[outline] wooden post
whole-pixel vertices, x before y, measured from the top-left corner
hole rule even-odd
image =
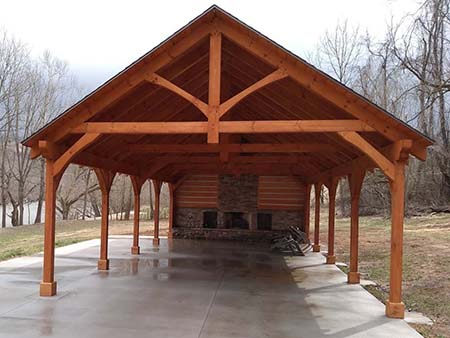
[[[142,186],[145,181],[140,178],[136,176],[130,176],[133,188],[134,196],[134,214],[133,237],[133,244],[131,248],[131,253],[134,255],[139,255],[140,253],[139,239],[140,205],[140,198],[141,190]]]
[[[322,185],[323,184],[319,182],[314,185],[315,187],[315,220],[314,237],[313,252],[320,252],[320,246],[319,242],[320,234],[320,194]]]
[[[403,244],[403,230],[404,214],[405,192],[405,170],[406,160],[402,159],[395,163],[395,179],[390,181],[391,203],[391,248],[390,271],[390,288],[389,299],[386,303],[386,316],[393,318],[404,318],[405,307],[402,301],[402,266]]]
[[[159,224],[160,204],[160,195],[162,183],[162,181],[158,180],[152,180],[154,189],[155,197],[154,219],[154,221],[153,245],[158,245],[160,244],[159,233]]]
[[[222,37],[220,32],[213,32],[210,37],[210,49],[209,72],[209,78],[208,103],[209,107],[208,114],[208,120],[207,137],[208,143],[219,143],[219,121],[220,117],[219,112],[220,101],[221,69],[221,53]]]
[[[101,225],[100,248],[100,257],[98,261],[98,270],[102,271],[109,270],[108,247],[109,213],[109,198],[111,186],[115,175],[115,173],[102,169],[95,169],[99,184],[102,195],[102,206]]]
[[[173,183],[169,183],[169,221],[168,238],[171,239],[173,238],[173,229],[174,217],[175,209],[174,205],[175,193],[175,186]]]
[[[358,264],[359,220],[359,202],[361,189],[365,174],[365,170],[358,168],[353,168],[352,173],[349,177],[350,186],[351,202],[351,219],[350,242],[350,269],[348,273],[348,284],[358,284],[360,281],[360,275],[358,271]]]
[[[56,193],[62,173],[62,172],[55,177],[53,174],[54,161],[52,160],[46,159],[46,173],[45,204],[45,219],[44,242],[43,267],[43,277],[40,286],[40,296],[52,296],[56,295],[57,289],[57,284],[54,278],[54,261],[55,239],[55,220],[56,198]]]
[[[331,177],[328,184],[329,198],[329,209],[328,232],[328,251],[326,261],[327,264],[335,264],[336,258],[334,250],[335,234],[335,204],[336,192],[338,184],[338,177]]]
[[[310,239],[310,198],[312,185],[307,183],[306,188],[305,196],[304,213],[304,231],[308,239]]]

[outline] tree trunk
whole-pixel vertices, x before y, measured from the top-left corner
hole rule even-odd
[[[150,180],[148,180],[149,184],[149,219],[153,219],[154,217],[154,209],[153,202],[152,181]]]
[[[85,191],[84,196],[83,203],[82,216],[82,220],[85,220],[86,216],[87,206],[87,200],[89,188],[89,184],[91,171],[89,168],[88,171],[86,175]]]
[[[131,219],[130,218],[130,216],[131,210],[133,206],[132,205],[133,195],[132,190],[132,186],[130,183],[128,186],[128,195],[126,207],[124,219],[127,220]]]
[[[34,222],[34,224],[38,224],[42,222],[42,211],[44,198],[45,186],[45,160],[42,156],[40,159],[40,164],[39,173],[40,177],[39,182],[39,192],[37,204],[36,215]]]

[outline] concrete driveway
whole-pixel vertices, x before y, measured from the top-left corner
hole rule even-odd
[[[10,338],[59,337],[121,337],[196,337],[295,338],[346,337],[422,337],[402,320],[387,319],[384,315],[384,306],[360,286],[346,284],[346,277],[337,267],[324,264],[325,258],[320,253],[311,253],[304,257],[285,257],[269,253],[266,247],[239,243],[178,240],[169,243],[163,239],[160,248],[153,248],[150,238],[141,240],[141,256],[132,257],[130,253],[131,238],[111,238],[110,243],[111,271],[98,273],[96,266],[99,248],[97,240],[80,243],[57,250],[57,265],[58,296],[51,298],[40,298],[37,293],[41,274],[41,257],[22,258],[0,263],[0,337]]]

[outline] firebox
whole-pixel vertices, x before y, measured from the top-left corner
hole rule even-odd
[[[232,228],[243,229],[249,229],[248,213],[238,212],[225,212],[224,215],[224,222],[225,228],[232,229]]]

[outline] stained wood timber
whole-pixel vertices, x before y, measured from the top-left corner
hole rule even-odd
[[[162,181],[153,179],[152,181],[154,190],[154,222],[153,241],[153,245],[155,245],[156,246],[160,244],[159,231],[159,227],[160,205],[160,195],[162,183]]]
[[[134,197],[134,204],[133,227],[133,244],[131,248],[131,253],[134,255],[139,255],[140,253],[139,239],[140,215],[140,198],[142,186],[146,181],[137,176],[130,176],[131,181],[133,189]]]
[[[54,161],[49,159],[46,160],[45,183],[46,184],[45,191],[45,216],[44,239],[43,268],[43,276],[40,285],[40,296],[52,296],[56,295],[57,289],[57,284],[54,278],[54,261],[55,239],[55,221],[56,199],[56,192],[62,175],[54,175],[53,171],[54,167]]]
[[[218,32],[213,32],[210,37],[210,49],[209,72],[209,81],[208,98],[209,110],[208,115],[208,134],[207,139],[208,143],[219,143],[219,127],[220,111],[219,113],[220,105],[221,81],[221,53],[222,35]]]
[[[57,175],[65,170],[75,156],[81,152],[98,139],[102,134],[91,133],[84,135],[78,140],[68,149],[55,161],[53,171],[54,169],[54,175]]]
[[[268,209],[275,210],[273,209],[292,210],[303,210],[305,198],[305,184],[298,177],[290,176],[259,176],[258,181],[258,188],[257,205],[258,209]]]
[[[278,163],[287,164],[296,164],[302,161],[307,161],[309,157],[292,154],[282,155],[265,155],[253,154],[248,156],[236,156],[223,165],[231,164],[262,164],[269,163],[280,164]],[[168,155],[160,157],[155,157],[155,168],[160,159],[168,164],[176,163],[189,164],[214,164],[218,165],[223,163],[219,155],[209,156]]]
[[[65,151],[60,146],[53,142],[45,140],[39,140],[38,145],[39,150],[42,156],[47,159],[51,160],[55,160]]]
[[[308,239],[310,239],[310,213],[311,193],[312,185],[309,183],[307,183],[305,189],[305,193],[304,214],[304,231]]]
[[[168,183],[169,193],[169,217],[168,224],[169,222],[168,229],[168,238],[171,239],[173,238],[173,228],[174,224],[175,208],[175,195],[176,185],[173,183]]]
[[[388,159],[373,146],[357,133],[355,132],[337,132],[340,136],[351,144],[359,149],[367,155],[371,159],[372,159],[388,178],[393,179],[394,177],[394,166],[392,162]]]
[[[337,187],[339,181],[337,177],[331,177],[329,180],[327,185],[329,198],[329,205],[328,228],[328,251],[326,259],[326,264],[335,264],[336,258],[334,250],[335,238],[335,204]]]
[[[360,194],[363,182],[365,175],[365,170],[357,167],[354,167],[351,174],[348,176],[350,188],[351,202],[351,209],[350,242],[350,268],[348,274],[348,284],[359,284],[360,280],[360,274],[358,271],[358,257],[359,235],[359,206]]]
[[[217,18],[216,23],[222,33],[241,47],[277,68],[282,65],[288,74],[290,78],[294,79],[297,83],[337,106],[360,120],[365,122],[392,141],[397,141],[405,138],[405,134],[409,132],[404,126],[399,127],[401,123],[397,123],[398,128],[392,126],[392,119],[387,126],[388,117],[379,115],[381,110],[363,98],[352,92],[332,79],[320,73],[301,59],[289,55],[283,50],[264,37],[242,25],[229,16],[224,15]]]
[[[395,162],[395,173],[394,180],[390,180],[391,204],[391,246],[390,269],[390,287],[389,298],[386,304],[386,316],[393,318],[404,318],[405,306],[402,300],[402,271],[403,243],[403,230],[404,214],[405,192],[405,168],[407,161],[407,156]]]
[[[147,81],[148,81],[154,84],[159,85],[169,90],[182,97],[189,102],[199,109],[207,118],[208,116],[208,105],[198,98],[189,93],[183,89],[177,86],[171,82],[160,76],[154,73],[147,77]]]
[[[183,181],[176,186],[176,198],[175,203],[176,207],[185,208],[217,208],[218,204],[218,175],[191,175],[184,178]]]
[[[356,120],[276,120],[272,121],[221,121],[219,124],[219,133],[316,133],[329,132],[352,131],[374,131],[363,122]],[[207,133],[208,129],[208,122],[86,122],[71,130],[74,134],[85,133],[118,134],[186,134]]]
[[[127,148],[128,152],[157,153],[216,153],[220,152],[237,153],[300,153],[335,152],[337,148],[333,145],[324,143],[300,143],[296,144],[292,143],[280,144],[275,143],[247,144],[231,143],[229,144],[129,144]]]
[[[220,117],[222,117],[233,107],[245,98],[260,89],[274,82],[282,79],[287,77],[288,75],[284,69],[278,69],[273,72],[244,90],[237,94],[220,105]]]
[[[96,174],[102,195],[102,202],[101,225],[100,248],[100,257],[98,261],[98,270],[102,271],[109,270],[108,247],[109,216],[109,202],[110,190],[116,173],[103,169],[96,168],[94,170]]]
[[[314,184],[315,190],[315,220],[314,237],[313,252],[320,252],[320,245],[319,241],[320,235],[320,198],[321,194],[322,184],[321,182]]]

